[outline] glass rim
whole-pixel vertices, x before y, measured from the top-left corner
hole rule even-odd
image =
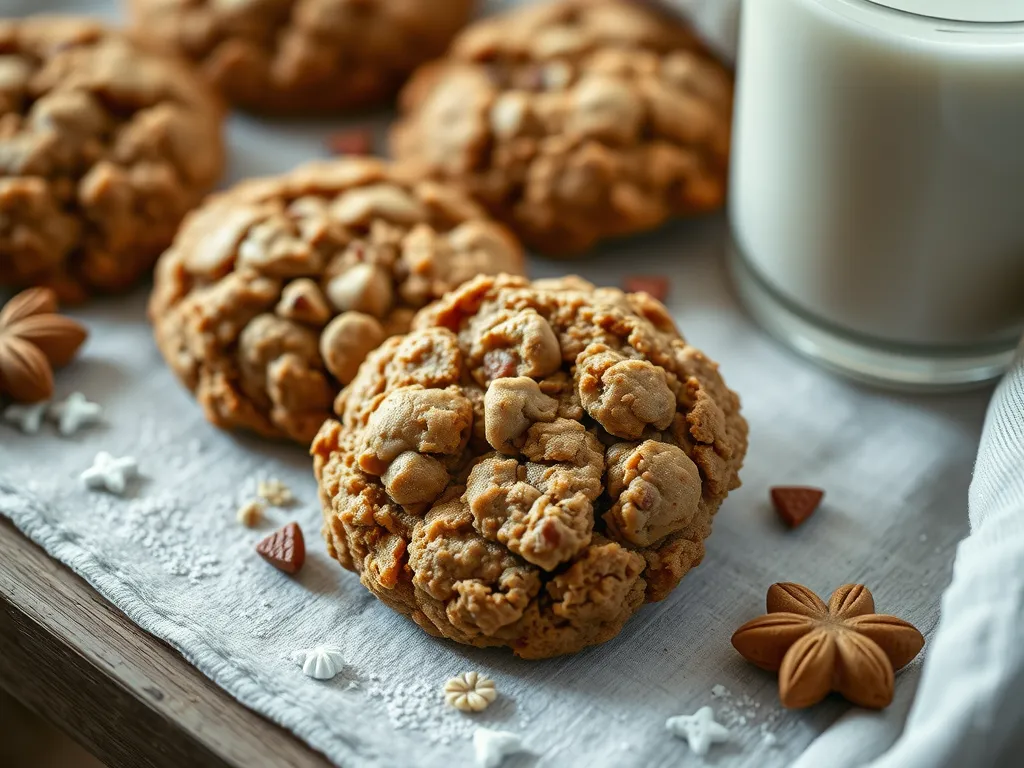
[[[861,0],[868,4],[915,15],[920,17],[942,21],[985,24],[1007,24],[1024,23],[1024,0]]]

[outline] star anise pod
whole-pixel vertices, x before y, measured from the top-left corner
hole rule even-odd
[[[893,616],[876,614],[872,594],[864,585],[845,585],[834,592],[827,605],[807,587],[791,583],[772,584],[767,593],[767,615],[754,619],[737,630],[732,639],[733,645],[745,658],[763,669],[779,672],[780,701],[787,709],[813,706],[833,690],[859,706],[880,709],[891,704],[894,688],[894,674],[917,656],[925,643],[922,634],[909,623]]]
[[[64,365],[71,361],[88,335],[86,329],[74,320],[57,314],[57,296],[49,288],[32,288],[15,296],[0,311],[0,396],[6,395],[16,401],[30,403],[46,400],[53,395],[53,369]]]

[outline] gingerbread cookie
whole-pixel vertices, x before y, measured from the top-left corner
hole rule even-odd
[[[442,54],[455,32],[467,22],[473,10],[474,0],[444,0],[440,2],[414,2],[397,0],[129,0],[135,33],[191,58],[231,102],[254,111],[285,113],[317,113],[373,106],[391,97],[417,65]]]
[[[62,17],[32,17],[20,20],[0,20],[0,285],[53,287],[65,302],[81,301],[92,293],[124,291],[148,271],[161,251],[169,244],[181,219],[217,182],[225,162],[221,133],[222,109],[214,92],[183,64],[142,48],[121,35],[88,20]]]
[[[368,356],[356,377],[335,403],[337,419],[325,423],[311,447],[322,498],[328,551],[381,600],[432,634],[479,647],[508,646],[523,658],[543,658],[572,652],[613,638],[643,603],[663,599],[702,558],[713,517],[729,491],[737,487],[748,442],[737,396],[724,385],[715,364],[681,338],[663,305],[648,296],[595,287],[577,278],[531,283],[524,278],[503,276],[470,281],[419,314],[409,335],[392,338]]]
[[[310,164],[282,176],[248,181],[207,201],[185,221],[175,241],[158,263],[150,311],[158,346],[171,367],[202,404],[210,421],[223,428],[245,428],[269,437],[285,437],[308,444],[330,413],[333,398],[355,375],[366,354],[390,336],[408,331],[414,312],[472,276],[501,272],[522,273],[522,250],[504,227],[488,219],[482,209],[455,191],[373,158],[351,158]]]
[[[551,255],[573,255],[602,239],[647,230],[674,216],[709,212],[723,205],[730,143],[731,77],[683,24],[642,5],[622,0],[559,0],[476,22],[455,40],[447,58],[420,69],[401,96],[402,118],[391,135],[394,156],[421,164],[427,172],[459,182],[516,231],[525,243]]]

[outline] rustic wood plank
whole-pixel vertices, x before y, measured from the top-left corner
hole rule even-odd
[[[19,700],[67,732],[110,766],[144,768],[291,766],[298,768],[322,768],[330,763],[286,731],[251,712],[214,685],[170,647],[142,631],[87,584],[21,535],[8,520],[0,517],[0,684]]]

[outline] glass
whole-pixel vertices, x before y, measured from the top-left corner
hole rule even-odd
[[[733,270],[739,293],[756,319],[794,349],[852,377],[904,389],[945,389],[975,385],[998,376],[1010,362],[1024,325],[1024,21],[956,21],[960,18],[1024,19],[1024,2],[989,0],[755,0],[744,4],[741,26],[730,206]],[[925,7],[943,19],[910,12]]]

